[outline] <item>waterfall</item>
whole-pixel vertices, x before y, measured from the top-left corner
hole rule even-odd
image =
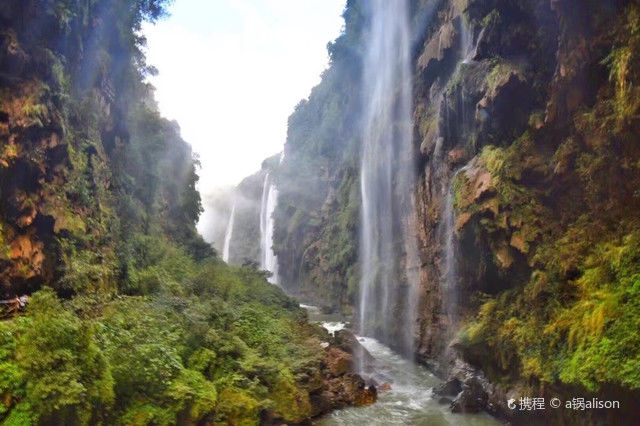
[[[234,224],[235,210],[235,203],[234,203],[231,211],[230,216],[225,233],[222,258],[224,262],[229,262],[229,257],[230,247],[232,236]]]
[[[455,171],[450,179],[446,195],[441,232],[442,232],[441,239],[444,249],[444,267],[441,276],[441,285],[443,289],[443,310],[451,325],[455,324],[458,319],[458,312],[457,312],[459,288],[458,287],[458,272],[457,251],[455,229],[455,219],[453,189],[453,185],[457,175],[465,171],[470,167],[470,163]],[[454,327],[449,327],[449,331],[453,331]]]
[[[260,216],[261,252],[261,269],[269,271],[273,274],[268,280],[273,284],[278,284],[278,266],[277,257],[272,249],[273,244],[274,222],[273,214],[277,204],[278,191],[274,183],[269,182],[270,174],[266,173],[263,188]],[[281,156],[281,161],[285,157]]]
[[[473,37],[472,31],[470,30],[463,17],[461,17],[460,28],[460,48],[461,50],[460,55],[464,63],[469,62],[472,58],[474,52]]]
[[[403,350],[407,356],[412,353],[416,318],[416,298],[418,282],[418,265],[417,242],[411,228],[414,211],[412,197],[415,186],[412,139],[412,90],[410,60],[410,30],[407,1],[373,0],[365,4],[371,7],[372,16],[363,77],[364,108],[360,179],[362,204],[361,208],[360,263],[361,271],[359,313],[360,334],[378,337]],[[405,269],[401,274],[401,261],[404,253]]]
[[[458,174],[470,168],[470,163],[450,172],[445,160],[446,150],[442,150],[442,143],[436,146],[435,157],[439,164],[435,167],[443,183],[441,188],[444,198],[444,205],[441,212],[442,218],[438,230],[438,237],[442,246],[442,261],[440,281],[442,292],[442,311],[448,323],[447,328],[449,333],[455,331],[458,320],[459,285],[458,268],[458,249],[455,231],[455,221],[453,185]],[[443,92],[440,108],[444,108],[444,112],[441,116],[445,121],[444,132],[446,143],[450,149],[463,143],[473,132],[473,113],[467,109],[474,106],[469,103],[463,84],[455,94],[456,98],[451,99]],[[457,73],[460,68],[474,62],[480,40],[483,36],[484,27],[475,39],[474,32],[465,20],[461,17],[460,28],[460,47],[459,56],[455,68]],[[451,115],[451,108],[458,112]]]
[[[444,270],[442,275],[443,299],[443,309],[445,314],[451,323],[455,322],[457,307],[457,266],[455,250],[455,215],[453,207],[453,192],[452,183],[456,175],[454,173],[445,198],[445,207],[443,217],[443,228],[444,262]]]

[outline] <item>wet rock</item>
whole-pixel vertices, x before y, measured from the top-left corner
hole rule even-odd
[[[346,329],[342,329],[335,332],[333,342],[335,346],[345,351],[350,352],[354,346],[359,345],[356,337],[350,330]]]
[[[386,384],[387,386],[392,380],[392,379],[386,375],[382,373],[378,372],[374,372],[374,373],[370,381],[377,387],[380,387]]]
[[[451,21],[446,21],[432,38],[428,40],[424,47],[422,55],[418,59],[418,67],[422,70],[426,70],[429,68],[431,61],[441,61],[444,56],[444,52],[449,49],[454,45],[454,38],[456,33],[454,25]]]
[[[359,343],[353,334],[347,330],[339,330],[328,347],[324,351],[325,356],[320,369],[322,383],[321,387],[316,387],[310,395],[310,401],[312,409],[312,417],[316,417],[332,410],[352,406],[370,405],[377,400],[377,389],[373,383],[368,383],[363,377],[355,373],[357,366],[354,362],[359,351],[363,351],[360,355],[366,354],[369,358],[373,359]]]
[[[363,388],[358,388],[356,393],[356,397],[354,405],[359,406],[370,405],[376,402],[377,398],[377,390],[375,386],[371,385]]]
[[[451,405],[453,402],[453,400],[447,397],[443,396],[442,396],[437,399],[437,401],[438,403],[444,405]]]
[[[456,396],[461,392],[462,388],[460,381],[456,378],[448,381],[438,386],[433,389],[434,394],[444,396]]]
[[[332,409],[343,408],[349,406],[356,406],[369,405],[375,402],[377,398],[377,389],[373,386],[367,386],[363,378],[356,374],[352,373],[348,373],[340,377],[335,378],[331,378],[326,381],[326,395]]]
[[[384,392],[391,391],[392,389],[391,385],[387,382],[385,382],[378,386],[378,390]]]
[[[453,412],[462,413],[476,413],[486,409],[488,399],[488,395],[484,388],[483,384],[479,378],[475,376],[472,376],[462,384],[462,389],[451,405]]]
[[[458,165],[464,162],[466,158],[466,153],[463,148],[459,147],[451,150],[448,154],[448,162],[453,165]]]
[[[369,373],[373,372],[374,359],[370,354],[358,341],[355,335],[349,330],[343,329],[335,332],[333,338],[332,344],[336,347],[349,354],[351,354],[354,360],[358,360],[361,364],[364,371]]]
[[[343,375],[347,373],[352,370],[353,362],[353,356],[350,354],[338,348],[329,347],[325,358],[325,362],[327,367],[327,372],[332,376],[338,376]]]

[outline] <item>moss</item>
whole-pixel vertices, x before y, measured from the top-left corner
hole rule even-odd
[[[420,136],[423,138],[437,130],[438,122],[438,117],[436,107],[430,104],[429,107],[420,106],[416,108],[416,113],[417,121],[419,125]]]
[[[499,58],[493,62],[491,69],[486,78],[487,90],[487,96],[491,97],[495,97],[498,88],[510,80],[514,76],[523,81],[525,80],[525,72],[523,66],[519,65],[514,62]]]
[[[285,421],[298,423],[310,417],[311,413],[311,405],[309,399],[309,394],[304,389],[300,389],[296,384],[292,375],[288,370],[280,372],[279,377],[273,389],[269,394],[269,398],[274,401],[274,416],[281,418]]]
[[[620,122],[620,111],[611,106],[617,83],[612,81],[612,87],[604,87],[593,108],[576,113],[575,130],[556,144],[550,144],[541,133],[526,133],[508,148],[486,147],[480,157],[480,164],[491,173],[499,204],[497,218],[484,217],[480,222],[489,238],[495,232],[508,232],[510,244],[527,254],[531,269],[528,278],[516,283],[514,287],[484,301],[480,309],[461,335],[464,346],[489,366],[492,375],[498,380],[530,379],[534,383],[558,383],[597,392],[609,385],[631,390],[640,389],[640,377],[637,373],[640,356],[636,330],[639,326],[640,310],[638,299],[640,253],[638,227],[632,188],[637,181],[637,153],[631,147],[629,116]]]
[[[494,9],[483,18],[481,23],[482,27],[486,27],[490,25],[498,25],[500,21],[501,17],[499,11],[496,9]]]
[[[217,416],[215,424],[235,424],[240,426],[259,425],[259,417],[260,403],[253,398],[246,392],[240,389],[234,388],[225,388],[220,393],[216,408]]]
[[[618,30],[617,45],[602,62],[610,67],[610,79],[614,84],[614,96],[612,100],[614,107],[616,123],[618,129],[636,114],[640,106],[640,89],[632,82],[640,69],[640,58],[638,54],[640,47],[640,6],[631,3],[626,9],[625,20]]]

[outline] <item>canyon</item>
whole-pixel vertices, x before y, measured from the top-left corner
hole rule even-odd
[[[640,392],[640,59],[640,3],[630,0],[347,0],[341,34],[326,46],[330,61],[319,82],[289,115],[283,150],[263,160],[260,169],[205,206],[198,190],[200,164],[177,123],[161,116],[149,78],[156,70],[146,62],[143,28],[166,16],[166,0],[10,0],[0,4],[0,280],[2,295],[0,330],[0,421],[4,424],[431,424],[634,424]],[[618,401],[617,409],[516,411],[511,403],[525,397]],[[201,235],[195,229],[205,207],[222,219]]]
[[[635,368],[638,350],[633,335],[638,312],[632,283],[637,281],[636,230],[640,199],[633,186],[638,182],[637,114],[633,69],[637,50],[637,5],[633,2],[521,1],[455,0],[382,3],[349,1],[344,13],[345,25],[342,35],[327,47],[332,61],[308,99],[302,100],[289,119],[285,162],[265,161],[262,172],[275,176],[278,193],[272,248],[278,260],[279,285],[298,300],[349,316],[356,334],[374,338],[443,377],[458,397],[453,406],[464,411],[484,410],[517,423],[519,414],[506,407],[507,400],[524,395],[595,396],[615,395],[627,402],[619,412],[594,411],[580,421],[570,413],[539,413],[540,424],[560,417],[569,422],[607,423],[630,414],[639,386],[625,371]],[[613,366],[611,356],[625,359],[624,366]]]

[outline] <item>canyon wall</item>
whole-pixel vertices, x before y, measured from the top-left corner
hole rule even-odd
[[[133,274],[132,254],[145,243],[130,236],[152,232],[186,245],[196,258],[208,257],[212,251],[191,226],[200,214],[200,197],[195,187],[198,178],[191,148],[180,136],[178,124],[160,117],[153,96],[153,88],[142,80],[153,69],[144,62],[139,39],[126,34],[139,30],[143,19],[156,20],[163,9],[154,2],[134,7],[121,3],[107,7],[88,5],[78,9],[53,1],[42,5],[31,2],[3,2],[0,11],[0,283],[3,298],[30,293],[47,283],[66,295],[85,289],[138,292],[148,278]]]
[[[419,293],[416,356],[443,375],[462,377],[460,365],[478,372],[501,387],[487,386],[494,408],[522,390],[636,395],[640,382],[631,372],[637,367],[638,347],[634,333],[640,313],[637,305],[639,193],[638,100],[639,8],[635,1],[513,0],[412,1],[414,164],[419,183],[413,190],[414,217],[402,221],[419,239]],[[363,1],[347,1],[344,32],[329,48],[331,63],[307,100],[302,101],[289,119],[286,162],[278,168],[280,197],[276,214],[275,248],[283,287],[300,299],[349,313],[356,310],[359,281],[360,163],[363,58],[370,18]],[[406,247],[395,245],[403,264]],[[390,346],[402,329],[388,336]],[[396,280],[406,281],[403,267]]]

